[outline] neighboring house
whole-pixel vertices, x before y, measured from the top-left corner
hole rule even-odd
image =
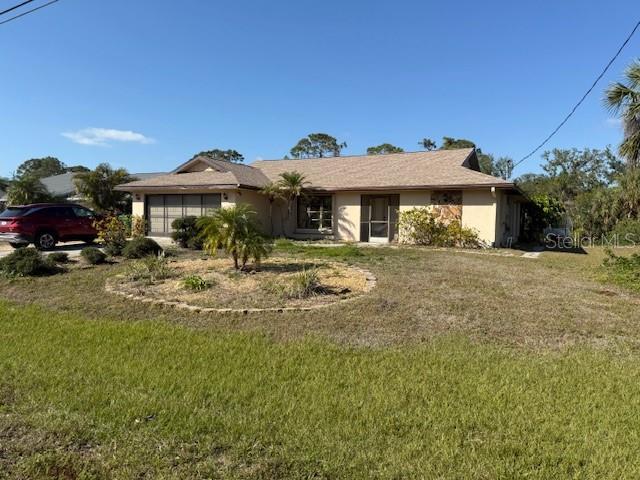
[[[5,191],[2,189],[0,189],[0,211],[3,211],[6,207],[7,198],[6,197],[6,191]]]
[[[121,185],[115,188],[133,193],[133,214],[143,215],[149,221],[150,235],[169,235],[174,218],[191,215],[200,216],[213,209],[241,203],[251,204],[256,211],[266,233],[277,235],[284,233],[295,238],[327,238],[340,241],[387,242],[396,240],[398,212],[416,207],[430,207],[442,218],[460,220],[463,226],[475,229],[483,241],[494,246],[507,245],[516,241],[520,230],[520,205],[525,199],[512,183],[480,172],[475,149],[460,149],[370,156],[348,156],[295,160],[257,161],[250,165],[236,164],[204,157],[197,157],[181,165],[171,173]],[[274,206],[274,219],[269,219],[269,201],[259,191],[266,183],[279,181],[281,172],[299,171],[309,183],[305,194],[297,199],[289,219],[286,206],[281,201]]]
[[[75,186],[74,179],[78,172],[68,172],[66,173],[42,178],[41,181],[51,195],[66,201],[73,202],[83,203],[85,199],[78,194]],[[143,180],[162,175],[165,175],[164,171],[163,173],[141,173],[131,174],[131,176],[139,180]]]

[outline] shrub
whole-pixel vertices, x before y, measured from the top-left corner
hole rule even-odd
[[[120,220],[124,226],[127,238],[131,236],[132,228],[132,215],[126,214],[122,214],[117,216],[118,220]]]
[[[54,252],[50,254],[49,253],[48,257],[51,261],[57,263],[61,264],[68,263],[69,259],[69,255],[65,252]]]
[[[190,290],[201,291],[209,288],[212,286],[212,282],[208,281],[197,275],[191,275],[184,278],[182,282],[184,287]]]
[[[83,259],[89,264],[94,265],[102,264],[106,261],[107,255],[97,248],[95,247],[87,247],[82,250],[80,254]]]
[[[153,283],[158,280],[169,278],[173,274],[172,269],[168,266],[168,261],[164,255],[161,254],[157,256],[148,256],[140,260],[132,262],[129,266],[126,274],[129,279],[133,281],[144,281],[149,284]]]
[[[625,219],[618,222],[615,226],[612,232],[616,237],[618,244],[623,245],[636,245],[640,244],[640,221],[632,219]]]
[[[136,215],[131,217],[131,237],[135,238],[144,237],[147,232],[147,222],[142,216]]]
[[[52,275],[61,271],[53,261],[43,256],[43,254],[34,248],[23,248],[15,251],[0,260],[0,272],[6,275],[13,276],[33,276]]]
[[[200,236],[200,229],[198,226],[198,218],[194,216],[192,216],[174,219],[171,225],[173,230],[170,237],[179,245],[184,248],[189,248],[199,250],[203,249],[203,240]]]
[[[417,207],[409,210],[400,212],[399,219],[399,239],[400,243],[419,245],[426,245],[448,247],[478,248],[482,244],[474,230],[462,226],[460,222],[456,220],[446,223],[439,221],[436,215],[426,208]]]
[[[94,222],[94,228],[96,229],[99,240],[104,243],[105,251],[109,256],[119,256],[121,253],[127,242],[128,232],[126,226],[120,218],[112,214],[110,214],[105,217]]]
[[[609,248],[605,252],[607,256],[603,261],[603,265],[607,272],[611,280],[626,287],[631,288],[636,290],[640,290],[640,254],[635,253],[627,257],[615,255]]]
[[[137,259],[146,257],[151,255],[156,256],[162,252],[162,249],[158,243],[152,239],[144,237],[139,237],[128,242],[122,251],[122,255],[126,258],[131,259]]]

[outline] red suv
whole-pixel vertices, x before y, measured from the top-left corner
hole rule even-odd
[[[96,237],[97,233],[93,225],[96,216],[94,212],[83,206],[74,204],[52,204],[48,203],[9,207],[0,214],[0,241],[7,241],[12,247],[17,248],[26,246],[30,243],[34,243],[37,249],[48,250],[53,249],[58,241],[80,240],[91,243]]]

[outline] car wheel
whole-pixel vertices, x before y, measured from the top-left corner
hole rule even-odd
[[[50,250],[54,248],[57,242],[56,238],[54,234],[50,232],[42,232],[37,235],[35,241],[35,245],[37,249],[44,250]]]
[[[29,243],[21,243],[9,242],[9,244],[12,248],[16,249],[23,248],[29,245],[27,244]]]

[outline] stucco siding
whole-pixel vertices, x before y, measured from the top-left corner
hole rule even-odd
[[[261,226],[263,233],[270,234],[271,230],[268,201],[265,196],[256,191],[250,190],[242,190],[234,193],[233,199],[236,204],[243,204],[243,203],[251,205],[256,212],[257,218]],[[233,198],[229,195],[229,201],[225,202],[224,199],[222,205],[224,207]]]
[[[333,203],[334,201],[333,209],[334,215],[333,224],[334,236],[336,240],[347,241],[360,241],[360,225],[361,197],[360,193],[344,192],[339,192],[334,195]]]
[[[497,202],[498,198],[492,193],[490,188],[479,190],[463,190],[462,224],[464,227],[471,228],[477,231],[479,238],[490,245],[494,245],[497,239],[496,235],[497,223]]]
[[[427,190],[423,190],[421,191],[409,191],[400,193],[400,199],[399,210],[402,212],[417,207],[429,207],[431,204],[431,191]]]
[[[132,215],[136,216],[145,217],[145,201],[144,203],[145,195],[143,194],[134,194],[132,202]]]

